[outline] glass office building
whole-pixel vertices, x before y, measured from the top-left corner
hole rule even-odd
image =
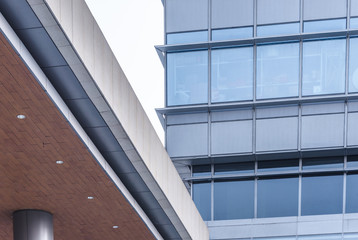
[[[210,231],[211,239],[358,239],[358,0],[164,0],[166,45],[156,47],[163,55],[166,78],[166,91],[165,108],[156,110],[162,115],[166,134],[166,145],[168,152],[182,177]]]

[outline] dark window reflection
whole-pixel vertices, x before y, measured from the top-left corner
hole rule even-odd
[[[299,163],[298,159],[293,159],[295,160],[274,161],[262,161],[258,162],[258,172],[280,171],[298,171],[299,169]]]
[[[193,171],[192,171],[193,173],[192,174],[194,177],[199,176],[206,176],[211,175],[211,166],[209,165],[200,165],[196,166],[192,166]]]
[[[202,182],[200,183],[195,183],[192,185],[193,195],[193,200],[202,217],[204,221],[209,221],[211,218],[211,183],[209,182]]]
[[[343,157],[329,157],[325,158],[315,158],[303,159],[303,161],[302,166],[303,170],[309,170],[333,168],[343,168]]]
[[[242,219],[254,217],[254,180],[247,180],[245,181],[232,181],[214,182],[214,220]]]
[[[356,155],[354,156],[348,156],[347,159],[347,167],[350,168],[358,168],[358,156]]]
[[[346,184],[346,212],[349,213],[357,213],[358,211],[358,174],[349,174],[347,175]]]
[[[257,207],[257,211],[258,217],[274,217],[293,216],[297,216],[298,212],[298,177],[292,178],[268,179],[258,179]]]
[[[342,213],[343,193],[343,175],[333,175],[329,176],[306,176],[302,177],[302,215],[308,215],[331,214],[335,214]]]
[[[240,163],[236,163],[222,164],[215,165],[215,175],[230,174],[237,174],[250,173],[254,173],[254,169],[255,165],[254,162],[244,162]]]

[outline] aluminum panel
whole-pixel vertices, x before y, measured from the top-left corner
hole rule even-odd
[[[212,150],[212,154],[220,154],[235,153],[252,152],[252,121],[250,120],[248,121],[221,122],[216,123],[212,123],[212,130],[211,134],[212,134],[211,142]]]
[[[295,22],[299,22],[300,4],[300,0],[257,0],[257,24],[272,24],[276,23]]]
[[[271,151],[288,150],[297,149],[298,145],[298,117],[292,117],[288,118],[280,118],[272,119],[256,120],[256,151]]]
[[[338,103],[320,104],[312,104],[302,105],[302,115],[324,114],[331,113],[343,113],[344,111],[344,103],[342,102],[343,103]]]
[[[189,114],[171,115],[166,115],[167,125],[179,124],[194,123],[198,123],[207,122],[208,120],[208,114],[206,113],[197,113],[193,114]]]
[[[166,29],[167,33],[172,32],[189,31],[207,29],[208,27],[208,0],[194,0],[196,1],[188,0],[166,0]]]
[[[294,116],[298,116],[298,106],[292,106],[278,107],[274,106],[276,107],[257,108],[256,111],[256,118],[264,118],[283,117]]]
[[[358,145],[358,124],[357,126],[358,120],[358,113],[349,113],[348,116],[348,120],[347,137],[347,145],[349,146]]]
[[[358,0],[351,0],[351,16],[358,16]]]
[[[208,143],[207,145],[208,137],[208,124],[194,124],[190,125],[185,125],[167,126],[167,150],[170,156],[173,157],[189,156],[208,155]]]
[[[215,111],[211,112],[211,120],[212,122],[219,121],[226,121],[241,120],[245,120],[252,119],[253,117],[253,113],[252,109],[246,109],[244,110],[239,110],[231,111],[233,110],[227,111]]]
[[[306,116],[302,117],[302,142],[301,144],[302,148],[308,148],[331,147],[343,147],[344,118],[344,114],[333,114],[330,115]]]
[[[322,19],[337,18],[341,18],[346,17],[346,12],[347,4],[346,0],[304,0],[304,10],[303,14],[304,20],[313,20]]]
[[[212,0],[212,28],[226,28],[233,27],[246,26],[253,25],[253,12],[254,14],[253,5],[253,0]]]

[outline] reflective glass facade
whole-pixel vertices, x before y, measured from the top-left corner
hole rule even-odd
[[[167,150],[176,166],[187,166],[186,172],[180,167],[183,179],[208,224],[212,239],[357,239],[358,227],[353,227],[358,221],[358,156],[358,50],[358,0],[182,0],[184,6],[182,12],[166,7],[166,37],[177,33],[208,32],[207,40],[203,42],[196,39],[174,46],[169,42],[160,48],[166,55],[166,107],[158,111],[164,116]],[[206,185],[204,196],[208,197],[202,207],[197,197],[204,180]],[[182,56],[188,56],[184,64],[174,60]],[[187,7],[198,14],[189,16]],[[194,75],[191,71],[196,71],[195,76],[190,81],[188,75]],[[200,80],[201,87],[192,87]],[[165,0],[179,4],[180,0]]]

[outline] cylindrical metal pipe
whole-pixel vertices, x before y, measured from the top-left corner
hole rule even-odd
[[[45,211],[39,210],[25,209],[27,210],[18,210],[13,213],[13,226],[14,240],[54,240],[53,227],[53,218],[51,213]]]

